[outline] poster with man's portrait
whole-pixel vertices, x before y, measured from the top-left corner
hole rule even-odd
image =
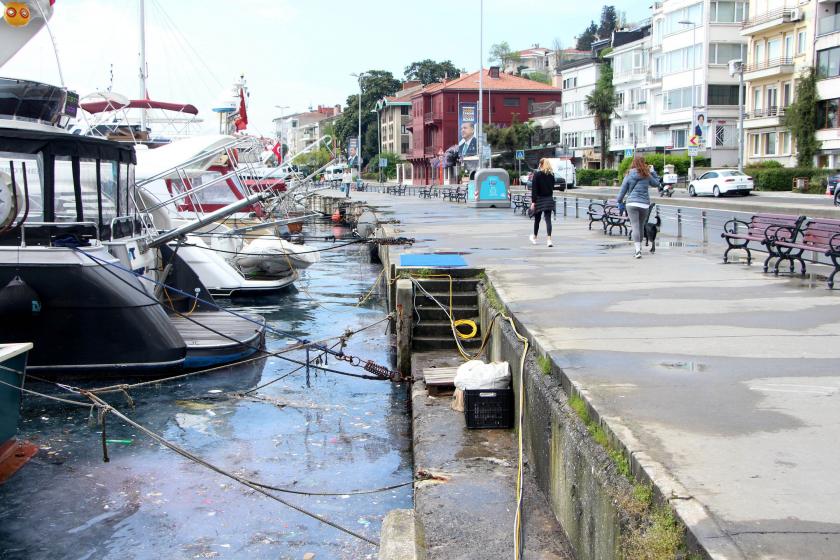
[[[459,110],[459,134],[458,153],[461,158],[473,156],[477,155],[477,140],[476,136],[477,110],[477,103],[461,103]]]

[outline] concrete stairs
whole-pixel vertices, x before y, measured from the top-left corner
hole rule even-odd
[[[415,280],[430,294],[427,295],[415,285],[415,313],[412,330],[413,350],[418,351],[445,350],[456,350],[457,346],[446,313],[432,298],[444,306],[448,312],[451,305],[453,320],[470,319],[478,322],[478,285],[480,281],[475,270],[463,270],[430,271],[426,276],[432,276],[438,273],[452,275],[451,295],[449,278],[415,276]],[[480,334],[473,338],[462,340],[461,344],[467,352],[476,352],[481,344]]]

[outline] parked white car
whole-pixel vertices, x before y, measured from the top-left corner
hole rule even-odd
[[[696,179],[690,182],[688,188],[689,195],[693,197],[700,195],[711,195],[717,197],[727,194],[740,194],[744,196],[749,195],[754,188],[753,178],[739,171],[730,169],[717,169],[708,171]]]
[[[568,188],[574,188],[576,185],[576,170],[570,159],[560,158],[548,158],[548,161],[552,168],[555,179],[555,183],[554,190],[559,190],[564,191]],[[520,176],[520,182],[530,187],[532,183],[533,175],[535,171],[533,170],[526,176]]]

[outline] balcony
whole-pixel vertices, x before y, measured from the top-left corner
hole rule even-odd
[[[433,111],[424,113],[424,123],[428,125],[439,124],[442,122],[442,111]]]
[[[798,21],[802,18],[802,14],[800,10],[796,8],[782,8],[758,14],[753,18],[743,22],[740,34],[745,36],[774,29],[788,24],[792,22]]]
[[[840,31],[840,14],[836,14],[831,16],[818,19],[817,35],[820,36],[834,33]]]
[[[763,128],[775,126],[780,126],[782,123],[782,119],[785,113],[785,107],[777,106],[770,106],[770,107],[744,112],[744,126],[749,129],[758,128]]]
[[[744,69],[744,79],[748,81],[777,76],[793,74],[795,68],[792,58],[776,58],[756,63],[747,64]]]

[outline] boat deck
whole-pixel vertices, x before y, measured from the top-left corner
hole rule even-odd
[[[238,346],[242,344],[249,344],[259,345],[259,341],[265,329],[263,317],[252,315],[247,316],[261,322],[261,326],[225,312],[215,311],[207,312],[196,312],[189,316],[195,323],[184,317],[178,316],[172,316],[171,321],[186,343],[188,351],[200,348],[205,349]],[[212,331],[217,331],[227,336],[223,336]],[[240,342],[235,342],[227,337],[230,337]],[[209,329],[201,325],[206,325]]]

